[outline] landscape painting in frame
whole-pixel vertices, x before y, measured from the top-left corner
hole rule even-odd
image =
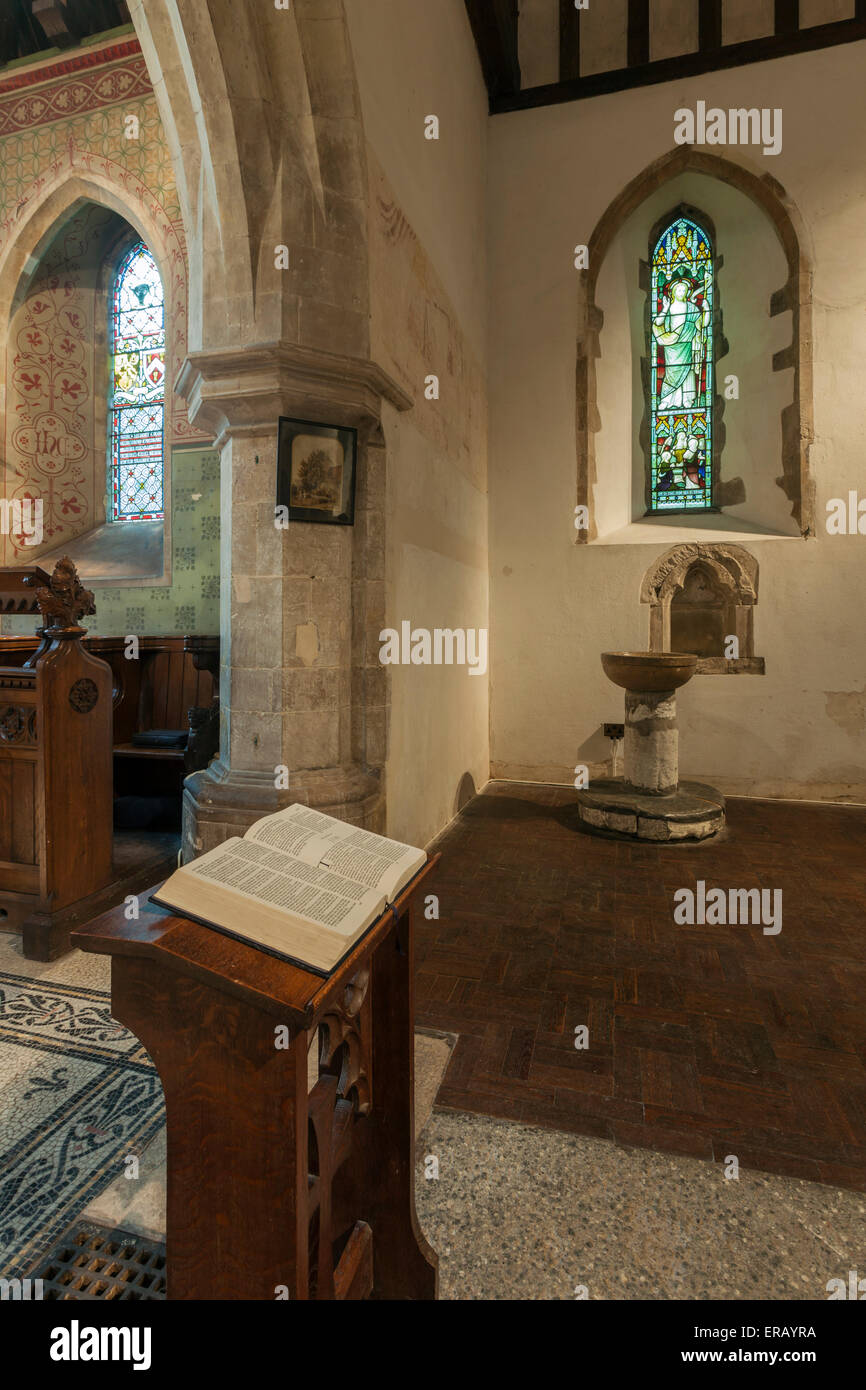
[[[288,507],[289,520],[344,525],[353,525],[357,442],[357,433],[355,429],[334,427],[283,417],[279,423],[277,504]]]

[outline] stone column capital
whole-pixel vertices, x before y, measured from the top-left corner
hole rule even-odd
[[[214,436],[217,448],[230,436],[268,432],[282,415],[329,423],[337,426],[370,429],[379,424],[383,399],[402,412],[412,408],[415,400],[382,368],[373,361],[283,342],[272,342],[248,347],[191,352],[182,365],[174,389],[187,401],[190,423]]]

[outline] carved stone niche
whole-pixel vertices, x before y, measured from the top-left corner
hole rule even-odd
[[[754,610],[758,596],[758,562],[744,547],[732,544],[691,542],[673,547],[650,567],[641,585],[641,601],[650,605],[649,650],[656,652],[672,651],[693,652],[698,656],[697,674],[764,674],[764,659],[754,655]],[[727,656],[728,639],[734,635],[738,642],[738,656]]]

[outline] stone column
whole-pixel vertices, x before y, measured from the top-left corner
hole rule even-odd
[[[654,794],[666,794],[676,791],[678,784],[678,734],[675,691],[664,692],[640,693],[626,690],[625,696],[624,776],[627,782],[638,791]]]
[[[382,399],[405,411],[413,401],[373,362],[286,344],[271,344],[245,350],[190,354],[178,380],[195,424],[213,431],[221,456],[221,737],[219,759],[186,780],[184,796],[184,857],[186,861],[247,828],[257,819],[298,801],[368,828],[383,829],[382,771],[385,760],[386,683],[370,635],[384,627],[384,444],[380,422]],[[292,522],[282,531],[275,526],[278,426],[281,415],[359,430],[354,527]],[[278,785],[280,768],[288,769],[288,787]]]

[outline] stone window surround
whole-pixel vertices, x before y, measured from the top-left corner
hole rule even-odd
[[[604,316],[595,299],[598,280],[606,255],[623,224],[648,196],[682,173],[693,172],[717,178],[744,192],[766,214],[776,230],[788,265],[787,283],[771,296],[770,315],[792,312],[792,343],[773,355],[773,371],[794,370],[792,401],[782,411],[782,470],[776,481],[791,502],[791,512],[804,539],[814,533],[815,486],[809,471],[809,448],[814,435],[812,394],[811,270],[804,250],[805,236],[799,216],[781,185],[770,176],[760,177],[733,161],[694,146],[683,146],[660,157],[627,185],[608,206],[592,232],[588,245],[588,268],[578,272],[578,325],[576,371],[576,414],[577,504],[588,508],[589,529],[574,531],[576,545],[598,541],[592,496],[598,479],[594,437],[600,428],[595,365],[601,353],[600,339]]]
[[[125,241],[141,238],[154,254],[165,291],[168,362],[173,360],[176,325],[175,297],[185,290],[186,266],[154,210],[129,188],[117,189],[108,172],[89,167],[85,174],[60,169],[26,209],[11,241],[0,253],[0,322],[9,323],[44,253],[61,224],[87,201],[113,211],[127,226],[104,264],[99,288],[107,284],[115,253],[119,254]],[[167,506],[163,523],[127,523],[101,522],[59,548],[72,556],[79,543],[88,553],[86,581],[93,587],[115,586],[151,588],[168,587],[172,584],[171,509]],[[171,471],[172,438],[171,421],[175,394],[167,389],[164,461],[164,483],[168,499],[172,496]],[[130,543],[129,566],[117,561],[116,546],[106,538],[107,527],[121,525]],[[133,539],[135,526],[162,527],[162,560],[153,564],[153,535],[147,543],[143,534]],[[107,417],[107,362],[104,367],[105,411]],[[102,338],[107,344],[107,315]],[[99,558],[105,550],[105,565]],[[103,466],[107,469],[107,448]]]
[[[695,674],[765,674],[765,661],[754,654],[754,608],[758,600],[758,562],[743,546],[726,543],[686,542],[667,551],[650,566],[641,584],[641,602],[649,605],[649,650],[655,652],[671,651],[671,604],[677,592],[681,591],[692,568],[698,563],[709,569],[730,600],[735,616],[735,634],[739,641],[740,656],[736,658],[717,656],[699,658]]]

